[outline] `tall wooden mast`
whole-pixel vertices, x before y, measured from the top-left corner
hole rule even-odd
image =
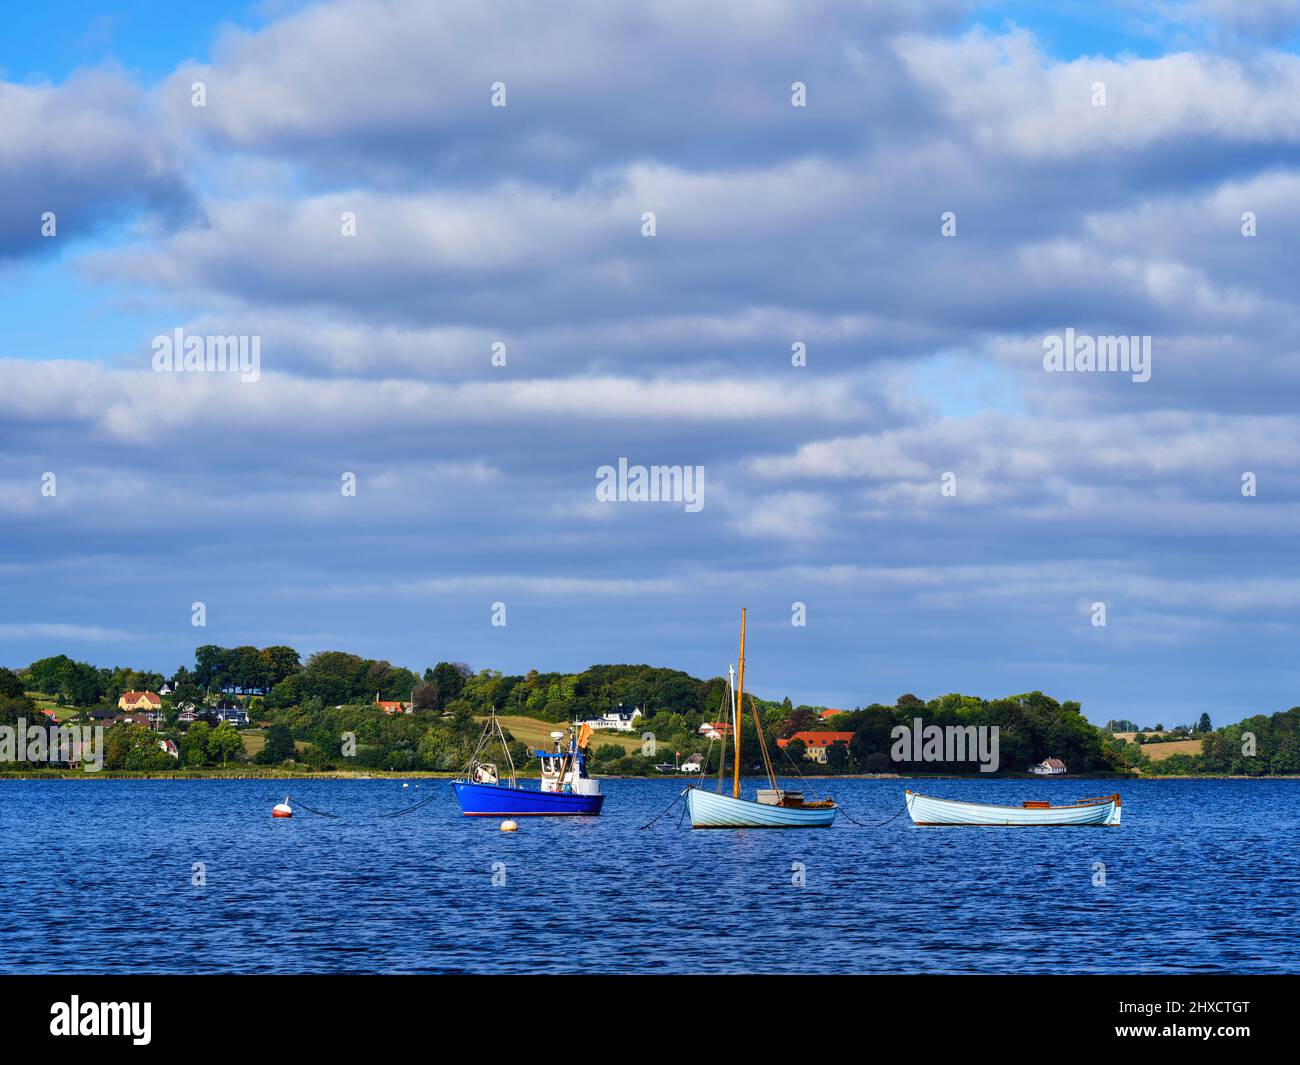
[[[742,608],[739,657],[739,666],[737,690],[737,702],[734,717],[734,761],[733,798],[739,798],[740,792],[741,729],[743,709],[743,687],[745,660],[745,638],[746,610]]]

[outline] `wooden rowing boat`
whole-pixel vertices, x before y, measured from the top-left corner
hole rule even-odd
[[[1079,800],[1073,804],[1057,806],[1044,802],[1028,801],[1019,806],[980,804],[925,796],[906,790],[905,797],[908,811],[915,824],[929,826],[943,825],[1029,827],[1040,826],[1119,826],[1121,822],[1121,800],[1118,794]]]

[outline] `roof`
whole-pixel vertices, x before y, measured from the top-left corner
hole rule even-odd
[[[844,709],[830,708],[826,708],[820,712],[821,719],[825,720],[831,717],[845,713]]]
[[[703,755],[697,753],[693,754],[683,761],[687,762],[701,762],[703,758]]]
[[[828,747],[835,743],[850,743],[855,735],[852,731],[802,731],[796,733],[787,739],[777,739],[777,745],[784,748],[792,740],[799,740],[808,748]]]
[[[123,693],[122,698],[132,702],[137,702],[142,699],[154,705],[161,705],[161,698],[155,693],[147,691],[129,691]]]
[[[1057,768],[1066,769],[1065,765],[1063,761],[1054,757],[1048,757],[1042,764],[1046,765],[1052,768]]]

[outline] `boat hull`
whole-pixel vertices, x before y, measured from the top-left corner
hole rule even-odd
[[[929,826],[961,825],[966,826],[1035,827],[1113,827],[1120,825],[1121,805],[1118,795],[1102,800],[1092,800],[1073,805],[1046,807],[1014,807],[972,803],[941,799],[905,791],[908,812],[915,824]]]
[[[464,816],[505,817],[556,816],[595,816],[601,812],[605,796],[601,794],[589,795],[544,792],[530,789],[455,781],[452,786]]]
[[[686,794],[686,805],[693,828],[823,828],[831,826],[836,812],[835,808],[813,809],[773,806],[706,791],[692,787]]]

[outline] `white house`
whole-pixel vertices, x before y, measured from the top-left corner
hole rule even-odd
[[[697,773],[701,771],[704,757],[700,754],[693,754],[680,765],[680,772]]]
[[[1041,763],[1030,767],[1030,772],[1039,775],[1052,775],[1063,774],[1067,772],[1067,767],[1060,759],[1053,757],[1049,757]]]
[[[629,711],[621,705],[613,711],[608,712],[599,717],[577,722],[579,726],[584,724],[588,725],[594,730],[604,729],[625,732],[633,732],[635,720],[642,716],[640,708]]]

